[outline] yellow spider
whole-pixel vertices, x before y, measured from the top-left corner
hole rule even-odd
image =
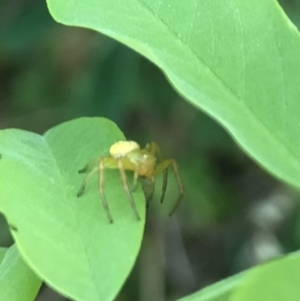
[[[104,192],[104,169],[117,169],[119,170],[123,186],[127,194],[128,199],[137,219],[141,220],[138,212],[131,192],[136,188],[138,178],[140,177],[147,180],[143,186],[146,196],[148,206],[153,197],[155,182],[155,178],[159,173],[164,173],[163,185],[162,189],[161,204],[163,201],[167,185],[168,167],[172,165],[177,181],[179,189],[179,195],[176,203],[170,213],[170,217],[173,214],[181,202],[184,195],[184,188],[178,172],[178,167],[176,161],[173,159],[167,159],[163,160],[159,146],[155,142],[148,143],[144,149],[140,148],[139,144],[133,141],[120,141],[113,144],[110,148],[110,156],[104,157],[100,157],[88,163],[79,173],[87,173],[77,194],[78,197],[83,194],[87,182],[95,173],[99,172],[99,187],[98,187],[102,202],[107,214],[109,221],[113,224],[113,220]],[[133,171],[134,173],[132,191],[128,187],[125,170]],[[158,164],[156,156],[157,156],[160,162]],[[148,192],[145,188],[149,188]]]

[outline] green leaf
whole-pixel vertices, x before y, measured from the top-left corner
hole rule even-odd
[[[34,301],[42,282],[29,268],[24,262],[20,256],[18,251],[14,245],[6,251],[6,252],[2,262],[0,266],[0,301]]]
[[[235,290],[241,285],[246,276],[246,271],[245,273],[241,273],[223,280],[218,282],[203,289],[193,294],[183,298],[177,301],[227,301]]]
[[[108,120],[100,118],[81,118],[55,127],[42,136],[32,133],[14,129],[0,131],[0,153],[2,154],[0,180],[0,209],[13,227],[12,232],[18,248],[25,260],[34,271],[51,286],[64,295],[75,300],[93,301],[114,299],[132,268],[139,250],[143,233],[145,213],[144,196],[140,187],[133,193],[142,221],[137,220],[128,202],[118,171],[114,170],[107,170],[105,176],[105,190],[111,213],[114,219],[114,224],[109,223],[97,190],[97,175],[88,184],[85,192],[79,199],[76,195],[84,177],[77,172],[90,160],[107,154],[112,143],[125,137],[115,125]]]
[[[300,295],[300,251],[271,262],[257,267],[251,270],[247,275],[243,283],[234,293],[230,299],[230,301],[251,301],[255,300],[272,301],[291,301],[298,300]]]
[[[60,23],[94,29],[120,41],[139,52],[154,62],[162,69],[179,92],[195,105],[208,113],[226,127],[241,146],[254,158],[278,177],[297,187],[300,187],[300,137],[299,133],[300,93],[299,77],[300,71],[300,40],[298,31],[285,15],[275,0],[234,0],[222,1],[216,0],[188,1],[174,0],[97,0],[72,0],[66,1],[48,0],[48,6],[53,17]]]
[[[250,269],[244,272],[220,281],[201,290],[189,296],[183,298],[177,301],[251,301],[255,300],[274,301],[295,301],[300,294],[299,282],[300,276],[300,252],[296,252],[282,258],[273,260],[269,262]]]
[[[1,263],[1,262],[5,256],[6,252],[7,252],[7,248],[1,247],[0,248],[0,265]]]

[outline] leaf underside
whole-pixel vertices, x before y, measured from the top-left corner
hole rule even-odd
[[[226,1],[210,0],[195,1],[163,0],[98,1],[88,0],[83,2],[79,0],[62,1],[56,0],[47,0],[51,15],[59,22],[68,25],[84,27],[99,31],[129,46],[151,60],[163,70],[176,89],[189,101],[209,114],[224,126],[248,154],[279,178],[296,187],[300,188],[300,137],[299,133],[300,127],[299,115],[300,109],[300,86],[298,80],[300,72],[300,38],[297,30],[284,13],[275,0],[230,0]]]

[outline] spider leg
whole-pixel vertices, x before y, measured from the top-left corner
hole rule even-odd
[[[98,188],[101,198],[103,206],[104,207],[108,217],[110,223],[113,223],[113,221],[106,198],[104,192],[104,167],[105,169],[103,162],[104,162],[106,158],[100,159],[102,160],[97,159],[99,162],[99,164],[91,170],[91,166],[94,166],[96,161],[97,160],[94,160],[87,164],[80,172],[85,172],[89,170],[90,170],[85,177],[79,190],[77,194],[78,197],[82,195],[84,192],[87,183],[92,177],[96,172],[99,172],[99,188]]]
[[[148,208],[152,199],[153,199],[155,188],[155,181],[154,177],[151,177],[144,179],[143,184],[143,188],[146,198],[146,207]]]
[[[164,171],[163,182],[162,191],[161,200],[160,198],[160,203],[163,203],[165,195],[166,189],[167,189],[168,175],[168,169],[167,167]]]
[[[148,143],[145,148],[153,155],[158,157],[160,162],[163,162],[163,158],[161,150],[159,146],[156,142],[150,142],[152,143]],[[160,203],[163,203],[167,186],[168,176],[168,168],[165,168],[163,172],[164,172],[163,179],[162,193],[160,201]]]
[[[138,176],[139,176],[137,171],[135,171],[134,174],[133,181],[133,185],[131,190],[132,192],[136,190],[137,186]]]
[[[94,174],[99,170],[98,166],[95,167],[87,174],[83,180],[82,184],[77,194],[77,197],[79,197],[83,194],[87,183]]]
[[[90,171],[94,169],[93,168],[97,165],[98,165],[99,158],[94,159],[92,160],[81,169],[77,172],[80,173],[85,173]]]
[[[152,143],[148,143],[145,148],[147,150],[154,156],[157,156],[161,162],[162,160],[163,162],[163,158],[161,150],[159,146],[156,142],[150,142]]]
[[[112,222],[113,224],[113,219],[110,212],[108,203],[105,196],[104,191],[104,171],[105,167],[103,162],[105,162],[105,158],[101,160],[100,159],[99,166],[99,184],[98,188],[101,198],[103,206],[107,214],[108,218],[111,224]]]
[[[153,177],[145,177],[141,178],[141,179],[143,191],[146,199],[146,208],[149,208],[151,200],[153,199],[155,187],[155,178]]]
[[[122,158],[119,158],[117,162],[118,167],[120,174],[123,186],[128,196],[128,199],[133,210],[138,220],[140,220],[141,219],[137,210],[136,205],[133,198],[131,193],[128,187],[126,176],[124,169],[123,163],[122,162]]]
[[[183,198],[184,194],[184,187],[182,183],[181,179],[179,175],[178,168],[176,161],[173,159],[166,159],[157,166],[154,172],[153,176],[155,176],[163,172],[171,165],[172,165],[173,169],[177,182],[179,190],[179,195],[175,204],[169,215],[172,216],[180,204]]]

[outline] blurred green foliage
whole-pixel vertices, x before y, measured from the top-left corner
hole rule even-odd
[[[227,133],[214,121],[191,106],[177,95],[160,70],[131,50],[104,36],[87,30],[60,26],[52,20],[43,1],[31,0],[1,1],[0,8],[0,128],[16,127],[40,133],[61,122],[82,116],[101,116],[112,119],[124,132],[127,138],[144,143],[153,140],[159,143],[165,155],[177,158],[186,188],[185,200],[176,217],[168,220],[158,204],[148,210],[148,220],[143,247],[136,266],[119,296],[118,301],[135,300],[147,301],[166,300],[181,296],[275,256],[300,248],[300,221],[298,195],[292,190],[273,179],[242,152]],[[296,25],[300,26],[300,0],[281,0],[281,4]],[[0,246],[11,245],[11,239],[3,218],[0,222]],[[175,183],[170,183],[164,207],[168,208],[176,198],[177,190]],[[44,287],[37,300],[65,300]]]

